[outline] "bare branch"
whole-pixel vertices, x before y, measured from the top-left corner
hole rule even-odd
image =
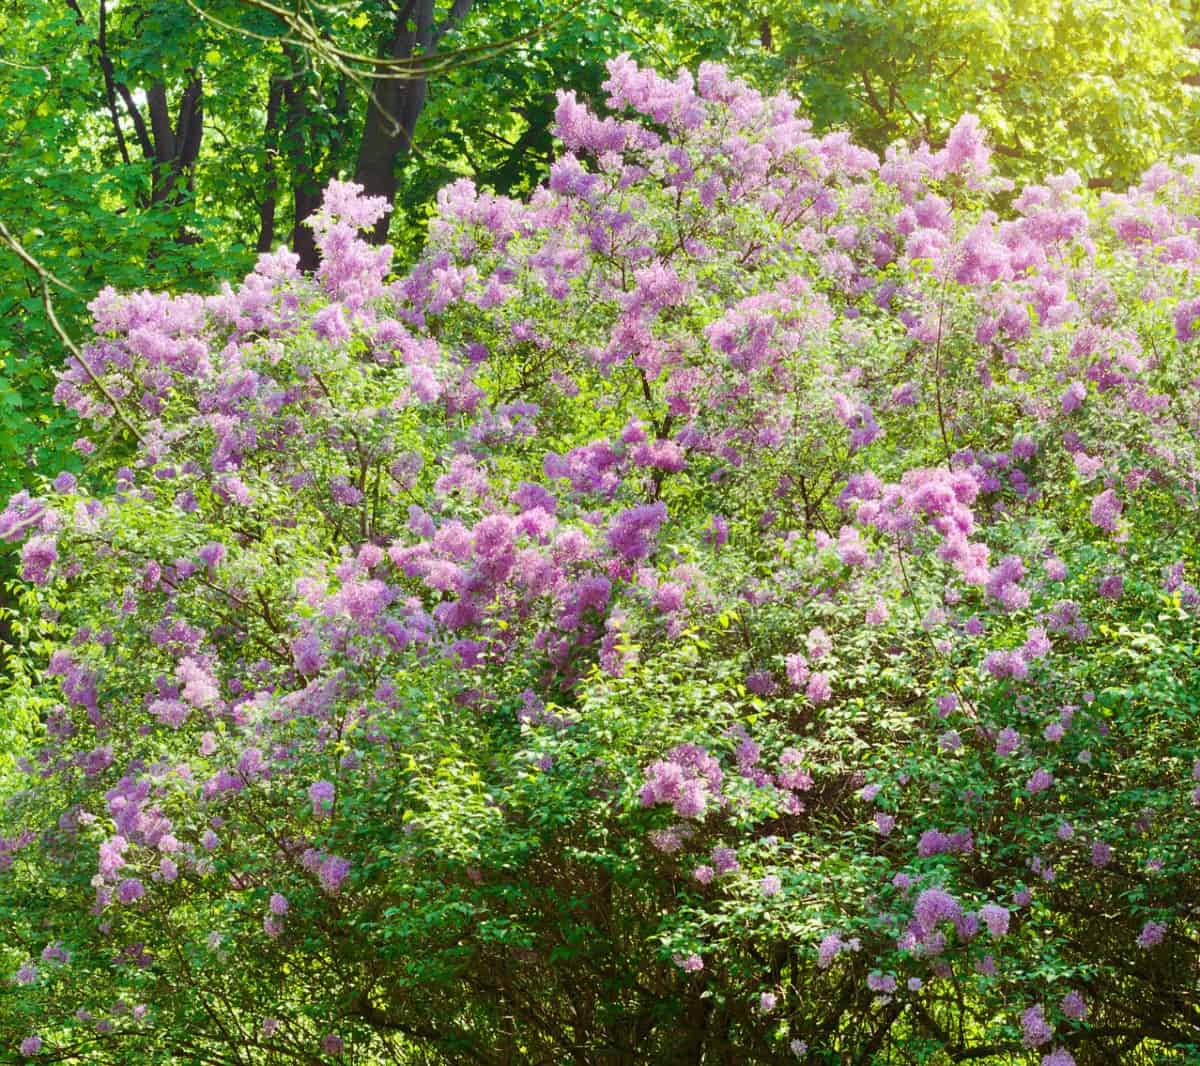
[[[0,219],[0,239],[29,267],[36,273],[40,281],[43,304],[50,324],[65,346],[112,408],[115,414],[126,427],[142,444],[147,443],[144,436],[126,414],[111,391],[86,361],[82,352],[64,328],[57,316],[50,290],[51,284],[72,293],[76,291],[49,272],[11,233],[4,222]]]

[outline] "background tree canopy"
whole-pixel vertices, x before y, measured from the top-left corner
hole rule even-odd
[[[1094,185],[1123,189],[1153,162],[1194,145],[1197,59],[1194,8],[1190,1],[1162,3],[1122,0],[901,0],[894,2],[800,2],[764,7],[759,24],[760,40],[771,44],[758,59],[765,69],[803,98],[820,129],[846,125],[864,143],[879,151],[896,138],[937,141],[963,112],[977,113],[993,137],[999,170],[1023,181],[1073,168]]]

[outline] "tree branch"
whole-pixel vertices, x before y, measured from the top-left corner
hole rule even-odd
[[[93,370],[85,359],[82,352],[61,324],[55,311],[50,291],[51,284],[68,291],[75,291],[43,267],[13,236],[4,222],[0,219],[0,239],[29,267],[36,273],[40,281],[43,305],[49,321],[59,338],[112,408],[115,414],[140,443],[146,444],[144,436],[126,414],[115,397],[102,380]]]

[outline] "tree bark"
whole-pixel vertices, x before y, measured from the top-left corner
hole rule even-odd
[[[264,133],[264,195],[259,207],[259,234],[255,250],[261,253],[270,251],[274,243],[278,180],[276,168],[276,159],[279,143],[279,120],[284,87],[284,81],[279,78],[272,78],[270,84]]]
[[[373,80],[374,92],[368,101],[355,171],[355,181],[362,185],[367,195],[384,197],[389,205],[394,205],[397,187],[396,168],[398,161],[411,150],[413,135],[427,96],[427,74],[389,74],[386,62],[380,62]],[[431,53],[443,36],[463,19],[471,8],[473,0],[456,0],[445,20],[439,24],[435,21],[434,0],[405,0],[380,48],[380,60],[406,60]],[[386,241],[389,220],[385,215],[370,236],[374,244]]]
[[[320,191],[308,143],[308,111],[305,86],[299,56],[292,51],[292,70],[283,83],[283,94],[286,111],[284,128],[283,149],[288,159],[293,195],[293,225],[291,233],[291,246],[299,258],[299,269],[306,272],[314,271],[320,262],[312,229],[304,223],[320,204]]]
[[[182,198],[179,181],[184,178],[189,192],[193,185],[192,169],[198,157],[203,130],[202,83],[198,72],[190,71],[191,79],[186,86],[180,99],[177,118],[173,125],[170,117],[165,84],[159,80],[150,86],[147,96],[153,152],[152,202],[177,204]]]

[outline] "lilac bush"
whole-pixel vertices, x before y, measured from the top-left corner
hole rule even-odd
[[[0,514],[0,536],[19,551],[26,626],[42,672],[20,697],[43,721],[0,836],[0,1035],[15,1055],[69,1062],[884,1062],[898,1048],[929,1061],[1097,1063],[1133,1053],[1182,1062],[1200,1046],[1200,921],[1196,538],[1200,382],[1194,346],[1200,159],[1155,167],[1129,192],[1093,198],[1072,173],[1017,191],[993,176],[980,122],[965,116],[943,147],[868,153],[841,134],[816,137],[791,98],[762,96],[712,66],[668,80],[623,58],[610,62],[606,116],[561,93],[556,116],[563,152],[527,203],[456,183],[443,190],[425,254],[410,272],[393,276],[390,251],[363,242],[384,206],[335,181],[313,226],[323,265],[308,278],[287,251],[265,255],[244,282],[210,297],[104,293],[92,305],[96,336],[62,376],[57,398],[90,424],[86,476],[29,487]]]

